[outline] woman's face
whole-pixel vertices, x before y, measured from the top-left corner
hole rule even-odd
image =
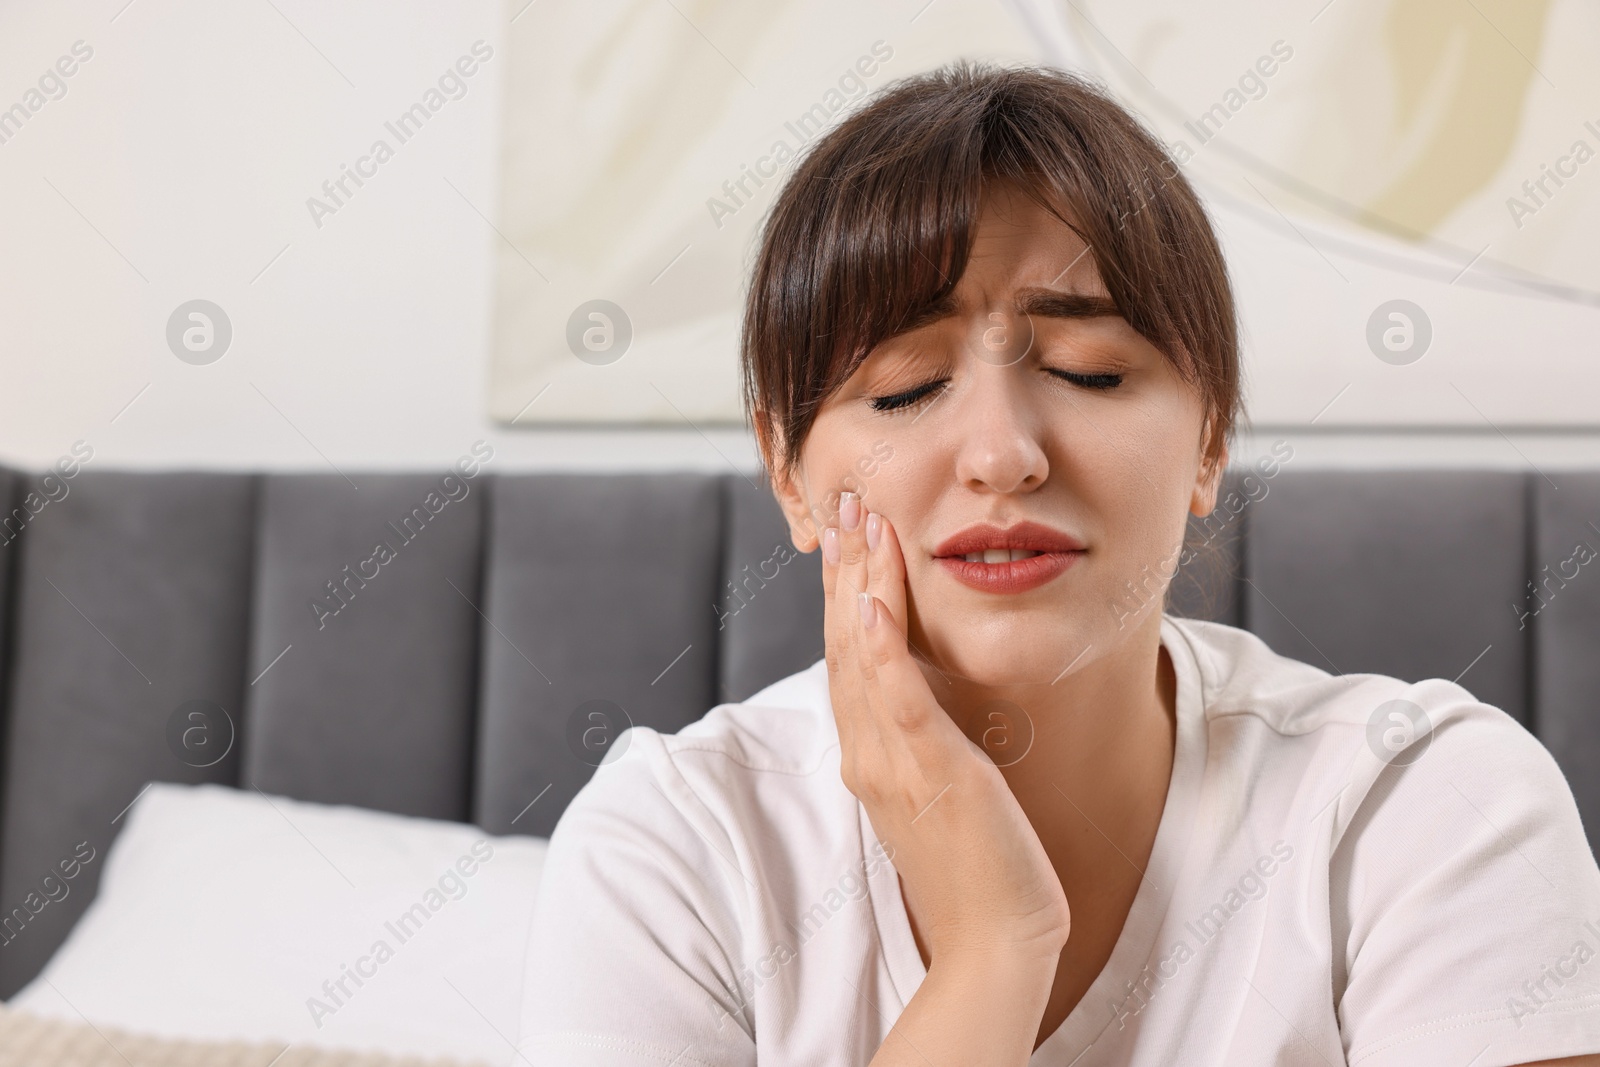
[[[860,492],[865,506],[891,521],[906,559],[910,643],[941,671],[989,686],[1048,683],[1110,653],[1136,632],[1155,625],[1181,547],[1186,513],[1209,514],[1222,464],[1209,469],[1202,461],[1204,415],[1200,398],[1162,354],[1115,313],[1083,239],[1029,198],[1003,185],[985,199],[971,257],[946,314],[882,343],[823,405],[802,447],[795,478],[775,486],[800,550],[816,548],[818,516],[834,523],[840,489]]]

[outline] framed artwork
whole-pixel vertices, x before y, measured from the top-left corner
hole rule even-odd
[[[763,212],[804,148],[883,83],[962,57],[1056,65],[1091,75],[1145,119],[1207,202],[1227,252],[1241,306],[1249,413],[1256,426],[1537,428],[1600,425],[1600,365],[1591,342],[1600,324],[1600,112],[1600,68],[1584,59],[1584,43],[1600,38],[1600,10],[1576,0],[1345,0],[1115,3],[1111,0],[921,0],[892,5],[799,0],[533,5],[512,0],[499,207],[490,410],[503,423],[741,424],[736,345],[746,276]],[[1506,373],[1539,375],[1550,390],[1498,390]]]

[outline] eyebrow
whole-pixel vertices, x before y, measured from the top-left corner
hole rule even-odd
[[[1121,314],[1114,302],[1106,296],[1069,292],[1039,287],[1024,287],[1017,292],[1016,310],[1026,316],[1069,319],[1082,318],[1117,317]]]
[[[1104,317],[1118,317],[1121,313],[1109,297],[1064,291],[1042,287],[1023,287],[1016,292],[1015,311],[1023,316],[1062,319],[1082,319]],[[953,294],[947,293],[941,298],[926,306],[901,325],[899,332],[908,332],[955,315],[958,310]]]

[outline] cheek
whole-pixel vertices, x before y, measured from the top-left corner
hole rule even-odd
[[[926,554],[924,547],[933,506],[937,495],[927,471],[914,463],[911,454],[900,452],[889,463],[879,464],[869,478],[856,471],[856,479],[863,488],[862,498],[869,511],[880,514],[893,525],[907,571],[908,583],[915,581],[915,570]]]
[[[841,491],[858,494],[868,509],[895,516],[886,502],[890,497],[885,488],[894,469],[906,465],[906,457],[871,424],[858,425],[836,413],[819,418],[802,449],[802,465],[805,472],[805,489],[814,519],[823,526],[836,520]]]
[[[871,475],[864,475],[859,467],[854,470],[855,481],[862,487],[862,499],[868,510],[883,516],[892,524],[905,566],[908,598],[914,602],[920,592],[926,596],[931,584],[928,579],[934,566],[928,551],[936,538],[938,506],[949,488],[948,467],[923,452],[897,447],[890,458],[873,466]]]
[[[1094,589],[1090,596],[1117,605],[1130,586],[1151,597],[1169,581],[1177,566],[1197,471],[1201,419],[1197,402],[1177,390],[1163,390],[1144,402],[1078,427],[1067,445],[1075,489],[1093,517],[1096,528],[1088,531],[1097,541],[1099,565],[1087,569],[1084,578]]]

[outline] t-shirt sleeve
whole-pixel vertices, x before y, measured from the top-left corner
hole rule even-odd
[[[1553,758],[1536,739],[1506,714],[1486,705],[1455,702],[1454,710],[1438,715],[1425,749],[1406,749],[1384,767],[1362,799],[1330,860],[1330,907],[1335,958],[1335,993],[1348,1062],[1354,1067],[1501,1067],[1600,1051],[1600,876],[1569,787]]]
[[[659,734],[635,728],[623,756],[599,769],[565,811],[550,839],[528,942],[519,1040],[520,1062],[581,1067],[732,1067],[756,1064],[755,1044],[741,1005],[737,971],[741,874],[734,868],[732,844],[676,771]]]

